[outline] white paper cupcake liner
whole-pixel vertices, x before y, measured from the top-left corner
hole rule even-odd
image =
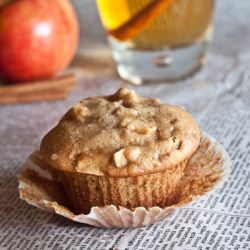
[[[195,200],[199,197],[215,191],[216,188],[221,187],[227,176],[229,175],[231,162],[229,156],[225,150],[215,139],[210,136],[205,134],[202,139],[199,147],[197,151],[190,160],[185,170],[185,174],[182,180],[181,194],[178,202],[170,206],[164,208],[154,207],[147,209],[143,207],[138,207],[133,210],[122,207],[117,208],[113,205],[102,207],[93,207],[89,214],[74,214],[65,198],[65,194],[63,193],[59,183],[55,179],[55,177],[42,166],[34,163],[34,157],[29,157],[22,167],[18,178],[19,182],[19,188],[20,198],[32,205],[44,210],[61,215],[74,221],[87,224],[98,227],[117,228],[128,228],[146,226],[164,218],[177,209]]]

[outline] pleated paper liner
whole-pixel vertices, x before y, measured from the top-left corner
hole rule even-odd
[[[138,207],[132,210],[122,207],[117,208],[113,205],[102,207],[92,207],[90,214],[74,214],[60,184],[56,180],[56,176],[39,162],[39,154],[35,153],[30,156],[22,167],[19,177],[19,188],[20,198],[24,200],[28,203],[41,209],[64,216],[74,221],[91,225],[98,227],[117,228],[128,228],[146,226],[164,218],[177,209],[195,200],[201,196],[208,194],[208,192],[214,192],[216,188],[221,187],[229,173],[231,164],[229,156],[222,146],[212,137],[205,134],[202,139],[199,148],[189,161],[185,169],[185,173],[182,181],[180,199],[174,204],[163,208],[159,207],[154,207],[147,209],[143,207]]]

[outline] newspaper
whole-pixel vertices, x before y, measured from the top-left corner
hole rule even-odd
[[[250,249],[250,81],[250,60],[249,39],[244,48],[247,35],[241,35],[243,49],[234,51],[234,44],[230,45],[219,53],[220,39],[209,54],[209,64],[195,76],[184,81],[169,85],[165,84],[149,85],[134,87],[121,82],[106,65],[97,67],[99,71],[84,69],[77,69],[80,76],[79,87],[66,101],[46,102],[31,104],[0,106],[0,250],[25,249],[35,250],[40,249],[72,250],[83,249],[175,249],[179,250],[206,249]],[[57,215],[47,213],[29,205],[19,199],[16,176],[24,160],[33,150],[37,148],[42,137],[57,121],[72,104],[87,96],[109,94],[121,86],[133,88],[144,96],[152,96],[160,98],[164,102],[173,103],[185,106],[195,117],[201,126],[202,130],[219,140],[229,153],[233,164],[230,176],[223,186],[214,193],[206,196],[180,209],[165,219],[147,227],[131,229],[108,229],[98,228],[73,222]],[[247,24],[243,17],[248,12],[243,13],[239,22]],[[249,6],[249,1],[242,1],[242,6]],[[234,9],[231,0],[230,11]],[[221,20],[222,24],[226,25],[226,20]]]

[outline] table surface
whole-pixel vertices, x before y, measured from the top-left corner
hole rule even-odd
[[[28,209],[38,214],[43,212],[29,206],[18,198],[17,183],[16,176],[19,168],[25,159],[34,149],[38,148],[40,140],[45,133],[56,124],[58,120],[72,104],[87,96],[109,94],[113,92],[120,87],[128,87],[134,89],[140,94],[159,98],[164,102],[172,103],[185,106],[196,118],[200,124],[202,129],[217,138],[224,146],[232,157],[234,167],[236,162],[242,162],[242,168],[247,169],[245,174],[249,174],[250,168],[246,166],[250,161],[249,149],[250,145],[250,63],[250,27],[249,23],[250,7],[250,0],[244,0],[236,1],[232,0],[218,0],[217,5],[214,40],[208,56],[208,64],[192,77],[185,80],[174,83],[151,84],[142,86],[133,86],[124,82],[116,75],[113,63],[105,57],[94,58],[77,56],[69,70],[75,72],[78,78],[78,87],[71,94],[67,100],[50,102],[44,102],[29,104],[8,105],[0,107],[0,205],[0,213],[11,228],[21,222],[24,227],[30,228],[33,218],[20,212]],[[245,146],[244,158],[233,154],[237,151],[241,151]],[[74,0],[80,14],[81,1]],[[244,138],[237,144],[234,139],[240,137],[241,132]],[[54,215],[47,215],[55,221],[62,219]],[[250,197],[250,191],[247,187],[244,194]],[[0,249],[8,249],[8,245],[2,246],[0,241]],[[17,234],[20,239],[25,239],[25,235]],[[84,53],[84,38],[82,38],[83,44],[81,48]],[[7,212],[6,207],[11,208],[11,212]],[[244,211],[249,214],[249,206]],[[84,26],[81,32],[87,32]],[[43,223],[37,219],[34,223]],[[0,225],[0,236],[2,227]],[[90,4],[90,0],[85,2]],[[81,23],[85,21],[81,18]],[[103,230],[103,235],[107,234]]]

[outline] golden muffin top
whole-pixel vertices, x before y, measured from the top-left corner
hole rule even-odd
[[[189,158],[197,150],[200,140],[200,131],[196,122],[189,113],[182,108],[177,106],[166,104],[162,104],[158,99],[144,98],[129,89],[121,88],[115,94],[108,96],[91,97],[81,101],[70,109],[53,129],[46,135],[42,141],[40,149],[44,161],[52,167],[60,170],[102,176],[123,177],[136,176],[153,173],[165,170]]]

